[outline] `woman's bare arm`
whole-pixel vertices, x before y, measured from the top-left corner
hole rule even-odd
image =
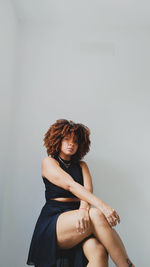
[[[102,210],[102,212],[105,204],[102,200],[97,197],[92,193],[85,188],[85,187],[81,185],[77,182],[75,182],[73,178],[59,166],[59,164],[54,158],[46,157],[42,160],[42,176],[45,176],[49,181],[62,188],[69,191],[79,198],[80,199]]]
[[[45,177],[51,182],[56,185],[64,189],[69,191],[69,187],[71,180],[73,183],[74,179],[71,176],[60,167],[58,161],[51,157],[45,157],[42,161],[42,176]]]
[[[92,193],[93,193],[93,188],[92,179],[88,166],[85,161],[80,161],[80,166],[82,169],[83,180],[83,184],[86,189]],[[90,208],[91,205],[87,202],[83,200],[81,200],[80,203],[80,207],[85,208],[91,209]]]

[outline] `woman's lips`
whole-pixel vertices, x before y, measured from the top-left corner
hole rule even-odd
[[[68,148],[69,151],[73,151],[73,149],[72,148]]]

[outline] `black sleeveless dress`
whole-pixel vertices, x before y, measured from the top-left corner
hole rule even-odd
[[[76,202],[63,202],[55,200],[51,200],[51,198],[62,197],[77,197],[70,192],[50,182],[47,178],[42,176],[45,187],[45,196],[46,202],[42,209],[37,221],[35,227],[32,237],[28,254],[27,265],[33,265],[36,267],[85,267],[88,263],[88,261],[84,254],[82,247],[82,243],[86,238],[72,248],[68,249],[62,249],[57,250],[56,224],[58,217],[61,213],[66,211],[78,209],[80,205],[80,201]],[[72,176],[73,179],[83,185],[83,181],[82,170],[79,163],[75,163],[71,161],[67,161],[63,159],[64,163],[71,162],[69,168],[66,168],[58,156],[53,156],[59,163],[60,167]]]

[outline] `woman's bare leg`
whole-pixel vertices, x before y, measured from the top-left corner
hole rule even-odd
[[[97,238],[97,239],[101,241],[104,246],[107,250],[110,255],[111,258],[116,265],[116,266],[121,267],[135,267],[131,262],[128,256],[125,248],[122,241],[117,232],[113,229],[111,227],[107,221],[103,213],[101,212],[96,208],[91,208],[89,212],[90,213],[90,217],[93,225],[93,233]]]
[[[106,249],[110,255],[111,258],[116,265],[116,266],[121,267],[135,267],[131,262],[128,256],[122,241],[121,240],[119,236],[114,229],[111,228],[104,215],[101,211],[96,208],[90,208],[89,212],[90,218],[90,227],[83,233],[79,235],[76,230],[76,214],[79,210],[75,210],[64,212],[59,215],[56,226],[57,238],[57,245],[58,249],[60,248],[67,249],[72,247],[76,245],[87,237],[91,235],[91,233],[93,233],[97,239],[101,242]]]
[[[96,237],[92,236],[93,237],[90,237],[86,240],[84,241],[82,247],[83,245],[83,250],[85,255],[89,262],[87,265],[87,267],[108,267],[108,262],[109,256],[107,251],[103,245],[100,241],[98,241]]]
[[[87,266],[90,267],[108,267],[108,258],[109,256],[107,251],[103,245],[96,237],[92,236],[91,235],[93,230],[92,228],[92,224],[90,224],[89,228],[84,233],[80,234],[77,231],[76,226],[77,210],[72,210],[74,211],[69,211],[61,213],[59,216],[57,220],[56,226],[57,242],[57,249],[65,249],[70,248],[74,246],[80,242],[83,241],[82,245],[84,253],[89,262]]]
[[[57,248],[60,249],[68,249],[73,247],[92,234],[92,228],[90,224],[90,227],[84,233],[80,234],[77,232],[76,225],[77,214],[78,210],[71,210],[62,213],[59,215],[56,224],[56,228],[57,244]]]

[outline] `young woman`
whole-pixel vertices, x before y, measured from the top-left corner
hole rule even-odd
[[[112,227],[116,225],[120,220],[119,216],[116,211],[93,194],[92,178],[87,163],[81,159],[86,155],[90,148],[91,143],[89,138],[90,132],[89,128],[82,124],[75,123],[71,121],[60,119],[50,126],[49,130],[47,131],[43,140],[48,154],[42,161],[42,176],[45,187],[45,194],[46,202],[42,209],[36,224],[30,246],[27,262],[28,265],[34,265],[37,267],[50,267],[54,266],[61,267],[108,267],[109,254],[116,266],[121,267],[135,267],[129,258],[123,243],[117,232]]]

